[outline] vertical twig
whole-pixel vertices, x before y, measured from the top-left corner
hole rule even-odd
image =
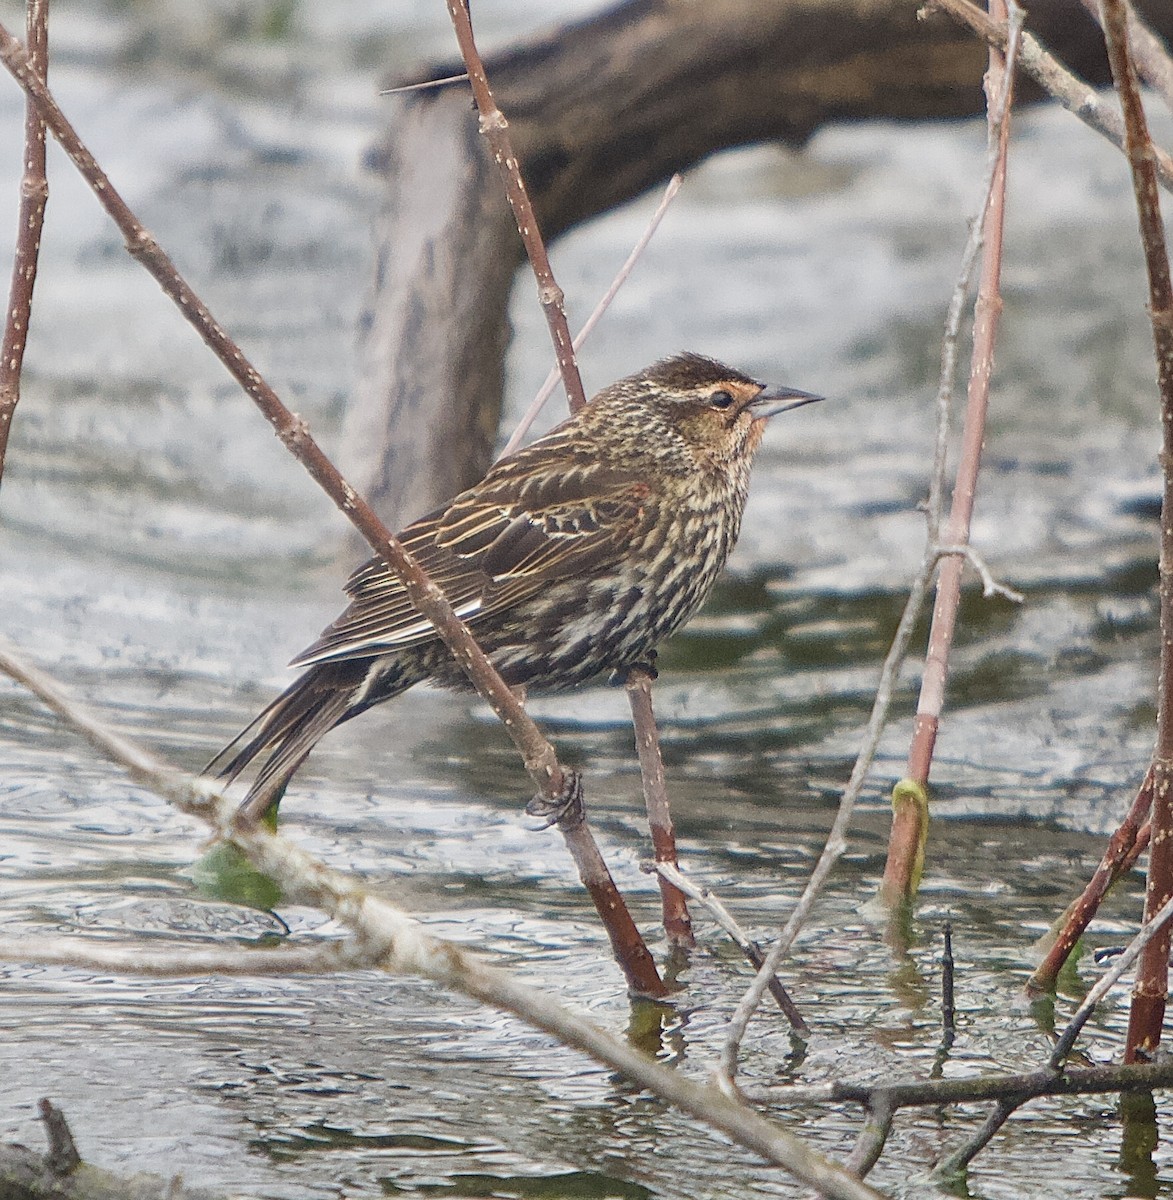
[[[625,686],[629,699],[655,862],[678,866],[674,829],[670,811],[659,739],[652,703],[652,674],[641,666],[628,669]],[[665,933],[671,944],[688,947],[695,944],[691,922],[684,894],[663,875],[658,875]]]
[[[954,970],[955,964],[953,953],[951,922],[945,921],[943,928],[942,980],[941,982],[942,1046],[946,1051],[953,1046],[956,1035],[955,988]]]
[[[1143,925],[1124,952],[1089,992],[1067,1027],[1059,1037],[1046,1065],[1036,1077],[1037,1083],[1027,1083],[1026,1087],[1016,1088],[997,1098],[980,1130],[942,1158],[930,1174],[930,1179],[937,1181],[950,1180],[961,1174],[980,1150],[984,1148],[1018,1106],[1034,1096],[1046,1093],[1048,1082],[1059,1076],[1079,1034],[1097,1005],[1136,959],[1161,937],[1173,915],[1173,899]]]
[[[21,374],[31,317],[32,302],[48,189],[46,170],[46,130],[33,101],[26,97],[24,153],[15,251],[8,303],[0,349],[0,481],[3,477],[10,428],[20,396]],[[48,0],[26,0],[26,40],[30,67],[42,79],[47,79],[48,59]]]
[[[577,413],[586,403],[565,312],[563,292],[555,281],[549,259],[512,142],[507,121],[495,101],[475,40],[467,0],[447,0],[447,5],[480,118],[480,128],[488,142],[503,178],[505,190],[538,285],[539,299],[548,324],[570,411]],[[637,719],[637,741],[656,858],[676,865],[674,840],[659,756],[658,735],[651,710],[650,684],[645,684],[646,703],[641,701],[641,717]],[[694,944],[684,895],[661,877],[665,931],[671,942],[682,945]],[[645,238],[639,243],[600,307],[604,310],[652,231],[676,190],[672,185]],[[509,445],[513,446],[528,424],[524,421]],[[633,717],[637,703],[633,695]],[[641,731],[639,720],[646,721]]]
[[[59,108],[41,79],[34,73],[21,46],[0,23],[0,59],[33,100],[42,119],[88,183],[125,238],[129,252],[143,264],[258,407],[289,450],[402,581],[413,604],[431,622],[480,695],[490,704],[521,754],[526,769],[540,793],[557,808],[582,785],[576,773],[562,768],[554,749],[513,692],[500,677],[441,591],[337,470],[312,437],[304,420],[290,411],[188,285],[153,236],[141,225]],[[633,956],[619,961],[631,989],[644,995],[663,996],[667,991],[605,866],[584,820],[573,824],[567,843],[615,947],[626,947]]]
[[[1157,731],[1152,766],[1152,833],[1144,918],[1149,921],[1173,894],[1173,636],[1173,294],[1150,137],[1129,49],[1127,13],[1123,0],[1103,0],[1103,23],[1111,67],[1125,122],[1126,148],[1132,174],[1149,288],[1149,310],[1153,331],[1161,409],[1163,486],[1159,570],[1161,648],[1157,706]],[[1166,1003],[1170,931],[1166,928],[1144,950],[1133,994],[1125,1061],[1153,1054],[1159,1044]]]
[[[936,523],[932,521],[928,545],[912,584],[892,641],[880,670],[876,693],[857,756],[825,844],[806,887],[730,1021],[717,1070],[718,1079],[727,1094],[735,1091],[734,1080],[739,1046],[769,984],[805,922],[829,874],[848,846],[846,839],[855,806],[869,774],[890,709],[895,686],[925,600],[940,553],[932,532]],[[952,389],[953,359],[972,267],[980,245],[980,222],[975,220],[963,255],[962,268],[949,306],[942,355],[939,406],[947,416]],[[1016,62],[1022,16],[1017,4],[1011,11],[1007,60]],[[979,209],[983,212],[989,201],[996,162],[991,159]],[[1003,111],[1008,103],[1010,79],[1006,75],[997,110]],[[943,441],[934,463],[934,475],[946,469]]]
[[[1028,995],[1054,991],[1059,973],[1108,891],[1122,874],[1130,869],[1147,826],[1142,824],[1150,811],[1152,798],[1152,771],[1150,767],[1127,815],[1110,839],[1100,863],[1080,896],[1068,907],[1055,940],[1045,957],[1028,980],[1026,987]]]
[[[983,233],[982,269],[975,315],[969,385],[959,464],[949,517],[941,539],[951,547],[967,546],[980,464],[998,319],[1001,311],[1000,278],[1007,150],[1013,90],[1013,69],[1008,71],[1003,53],[991,47],[986,82],[991,146],[997,146],[991,191],[982,219]],[[928,648],[907,767],[908,794],[925,796],[944,697],[949,655],[957,618],[964,558],[952,553],[940,563]],[[887,861],[880,891],[881,900],[893,906],[907,900],[916,888],[917,864],[923,852],[927,821],[927,804],[911,802],[895,806]],[[990,0],[990,16],[996,20],[1008,20],[1006,0]],[[1004,92],[1007,100],[999,114],[996,98]],[[939,502],[941,493],[935,490],[933,499]]]
[[[508,123],[496,104],[474,39],[467,0],[447,0],[447,5],[480,117],[480,127],[492,150],[494,159],[502,173],[507,194],[537,282],[539,299],[549,327],[570,410],[576,413],[586,402],[563,305],[563,293],[556,283],[508,130]]]

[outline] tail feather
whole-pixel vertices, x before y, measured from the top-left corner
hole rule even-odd
[[[319,739],[336,726],[374,704],[403,690],[416,680],[404,678],[394,661],[363,659],[328,662],[311,667],[273,701],[254,720],[208,763],[202,772],[229,786],[263,751],[272,751],[252,782],[242,806],[258,816],[280,800],[286,786]]]

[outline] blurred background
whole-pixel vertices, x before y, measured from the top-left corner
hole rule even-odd
[[[973,541],[998,577],[1027,594],[1019,607],[968,586],[934,772],[934,821],[923,893],[905,937],[894,942],[859,914],[882,871],[890,785],[902,774],[920,668],[910,664],[850,846],[785,975],[814,1033],[799,1047],[771,1010],[751,1028],[745,1075],[756,1083],[1028,1068],[1048,1053],[1047,1013],[1012,1012],[1037,939],[1088,875],[1139,781],[1151,750],[1156,652],[1157,405],[1132,192],[1124,159],[1066,113],[1044,104],[1019,115],[1012,139],[1003,321]],[[803,887],[850,769],[885,648],[920,556],[942,322],[982,180],[984,120],[826,127],[800,152],[765,145],[718,156],[691,172],[655,239],[581,357],[587,390],[685,347],[830,398],[771,426],[730,575],[702,616],[664,652],[656,696],[684,865],[766,939]],[[146,982],[57,968],[0,966],[0,1138],[38,1144],[34,1101],[47,1094],[66,1110],[85,1155],[106,1166],[182,1173],[188,1182],[268,1196],[748,1197],[795,1194],[778,1176],[521,1025],[416,981],[384,978]],[[338,612],[350,559],[344,522],[144,272],[56,148],[25,380],[0,497],[1,632],[119,728],[196,770],[288,680],[283,664]],[[379,192],[362,159],[400,102],[377,94],[385,76],[454,49],[442,4],[84,4],[59,2],[51,26],[51,87],[114,182],[241,346],[329,450],[337,446],[355,368],[355,323],[373,271],[370,228]],[[622,980],[557,836],[527,827],[527,777],[487,709],[423,689],[331,735],[295,780],[283,809],[289,832],[336,866],[355,869],[439,933],[480,947],[616,1030],[630,1021]],[[277,920],[203,897],[193,876],[203,832],[94,755],[17,686],[0,680],[0,929],[201,942],[274,938]],[[970,1195],[1066,1197],[1163,1194],[1172,1176],[1164,1158],[1129,1160],[1100,1100],[1032,1104],[973,1168]],[[658,954],[656,887],[638,869],[648,845],[624,695],[602,687],[531,706],[587,782],[588,807],[613,870]],[[750,975],[718,930],[697,913],[699,947],[678,973],[683,992],[657,1019],[662,1055],[704,1068]],[[556,242],[551,259],[576,329],[612,278],[659,200],[652,194]],[[503,439],[549,369],[551,347],[527,277],[516,286]],[[965,1130],[964,1116],[902,1118],[874,1182],[892,1188]],[[8,82],[0,91],[0,243],[10,246],[19,178],[23,98]],[[486,50],[545,28],[553,9],[527,0],[485,0],[473,12]],[[956,930],[960,1035],[950,1057],[937,1056],[939,931],[947,916]],[[1142,876],[1123,885],[1091,932],[1096,944],[1121,942],[1139,919]],[[859,1124],[856,1111],[799,1115],[821,1149],[845,1153]],[[1095,1017],[1085,1044],[1105,1061],[1118,1049],[1128,997],[1123,992]],[[297,934],[329,933],[314,911],[279,908]],[[1057,1002],[1061,1019],[1097,968],[1085,963]],[[1173,124],[1154,102],[1149,115],[1167,146]],[[595,10],[586,3],[557,5],[560,21]],[[22,7],[3,0],[4,24],[20,27]]]

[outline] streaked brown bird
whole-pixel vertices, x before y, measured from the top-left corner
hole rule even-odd
[[[608,671],[622,675],[635,664],[651,663],[658,644],[687,621],[707,597],[738,536],[752,464],[768,418],[821,398],[789,388],[771,389],[707,357],[685,352],[607,386],[576,414],[524,449],[496,463],[479,483],[405,529],[399,539],[440,587],[508,684],[547,692],[572,688]],[[415,611],[397,575],[378,557],[359,567],[346,584],[351,604],[291,665],[309,668],[206,766],[205,771],[227,786],[256,756],[269,751],[244,800],[253,814],[279,802],[289,781],[319,739],[337,725],[427,679],[449,688],[468,688],[467,678],[428,620]]]

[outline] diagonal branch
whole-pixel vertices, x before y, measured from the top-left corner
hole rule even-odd
[[[232,805],[207,779],[190,777],[84,711],[52,679],[0,644],[0,669],[18,679],[107,756],[124,766],[136,780],[212,827],[220,837],[238,846],[255,868],[274,879],[291,901],[317,907],[352,932],[347,951],[352,963],[364,962],[390,972],[419,975],[518,1018],[595,1059],[787,1171],[833,1200],[882,1200],[880,1194],[807,1146],[785,1127],[724,1096],[715,1085],[704,1085],[663,1064],[486,960],[482,954],[428,934],[416,921],[384,899],[365,890],[355,880],[324,865],[287,838],[260,825],[240,826]]]
[[[1100,862],[1082,893],[1071,903],[1061,919],[1061,927],[1046,955],[1027,981],[1026,992],[1031,995],[1054,991],[1059,973],[1110,889],[1135,860],[1134,854],[1152,804],[1152,771],[1150,767],[1125,818],[1111,837]]]
[[[576,774],[561,767],[554,749],[510,688],[506,685],[438,587],[334,466],[312,437],[304,420],[290,411],[188,285],[154,237],[143,227],[76,133],[33,68],[20,44],[0,23],[0,59],[26,92],[50,131],[74,163],[125,238],[129,252],[148,270],[270,422],[279,438],[401,580],[414,606],[430,621],[481,696],[490,704],[523,758],[524,765],[540,794],[556,806],[580,786]],[[631,988],[656,997],[666,993],[653,962],[602,860],[585,819],[559,826],[610,936]]]

